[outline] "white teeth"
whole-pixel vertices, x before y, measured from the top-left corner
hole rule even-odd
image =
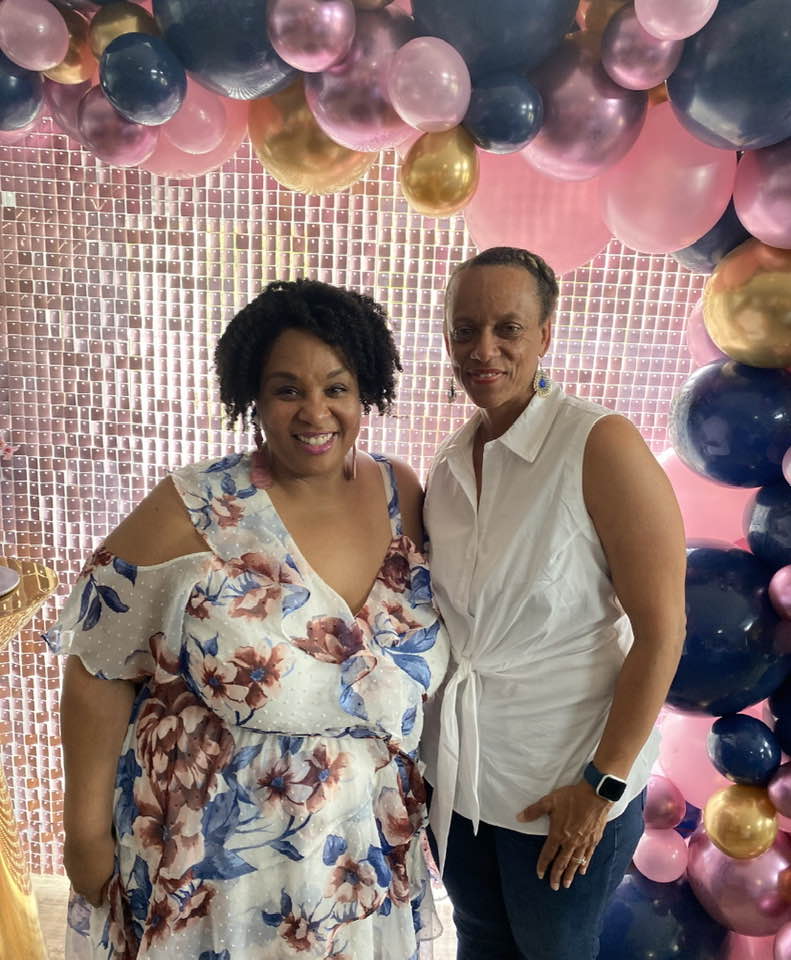
[[[329,442],[335,434],[332,433],[325,434],[308,436],[302,435],[296,435],[299,441],[308,445],[317,446],[323,445]]]

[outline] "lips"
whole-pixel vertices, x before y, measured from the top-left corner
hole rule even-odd
[[[294,435],[295,439],[300,445],[302,449],[310,454],[316,455],[324,453],[331,449],[334,443],[337,434],[333,432],[327,432],[325,433],[304,433]]]
[[[492,368],[482,368],[467,371],[467,376],[473,383],[480,384],[485,384],[492,383],[504,375],[504,371]]]

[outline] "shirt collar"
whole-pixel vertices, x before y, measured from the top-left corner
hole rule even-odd
[[[548,394],[542,396],[535,394],[521,414],[504,434],[492,442],[500,442],[518,456],[528,462],[534,462],[558,414],[564,395],[559,385],[553,383]],[[480,411],[476,411],[470,419],[448,442],[444,451],[445,459],[450,459],[467,454],[471,447],[481,419]]]

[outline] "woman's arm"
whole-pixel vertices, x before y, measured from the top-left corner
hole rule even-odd
[[[136,692],[135,684],[122,680],[107,680],[91,675],[75,655],[67,659],[61,701],[61,724],[66,784],[65,801],[65,866],[74,889],[96,906],[102,901],[104,887],[112,872],[113,862],[112,814],[117,765]],[[190,553],[206,550],[206,544],[193,528],[171,479],[166,479],[107,538],[104,545],[107,550],[136,565],[156,564]]]
[[[422,512],[424,493],[420,481],[412,467],[402,461],[390,458],[395,474],[398,487],[402,521],[404,532],[413,542],[421,552],[424,546],[424,534],[422,522]]]
[[[634,426],[626,419],[612,415],[597,422],[589,436],[583,464],[583,490],[585,502],[607,558],[615,591],[632,625],[635,640],[617,678],[612,707],[593,761],[599,770],[625,779],[651,731],[676,670],[685,635],[685,575],[686,561],[683,523],[669,481]],[[522,812],[517,818],[527,822],[547,813],[550,819],[550,832],[538,861],[539,877],[551,867],[549,880],[554,889],[571,884],[578,870],[584,874],[606,824],[610,804],[596,795],[592,787],[584,781],[557,789]]]

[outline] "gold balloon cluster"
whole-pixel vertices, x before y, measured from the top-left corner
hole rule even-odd
[[[581,29],[598,34],[602,33],[613,14],[627,4],[628,0],[580,0],[576,16],[577,23]]]
[[[751,859],[760,855],[769,849],[775,841],[778,828],[775,809],[769,798],[767,790],[761,787],[736,784],[717,791],[709,799],[704,807],[703,821],[706,832],[711,840],[723,853],[735,859]]]
[[[305,98],[304,84],[301,78],[285,90],[268,97],[263,97],[253,101],[250,108],[249,127],[250,140],[263,166],[281,184],[293,190],[309,194],[332,193],[349,186],[361,178],[377,158],[377,154],[358,152],[336,143],[322,131],[309,108]]]
[[[706,284],[703,301],[704,324],[712,340],[723,353],[739,362],[761,368],[783,368],[791,366],[791,251],[770,247],[751,237],[721,260]]]
[[[159,31],[153,18],[144,8],[128,0],[118,0],[100,8],[91,21],[90,32],[90,44],[92,52],[97,59],[101,57],[106,47],[119,36],[129,33],[143,33],[151,35],[158,35]]]
[[[400,172],[400,182],[403,194],[413,209],[428,216],[447,216],[458,211],[468,203],[477,188],[479,176],[479,163],[476,147],[473,140],[463,127],[459,126],[447,131],[423,134],[412,146],[403,161]]]

